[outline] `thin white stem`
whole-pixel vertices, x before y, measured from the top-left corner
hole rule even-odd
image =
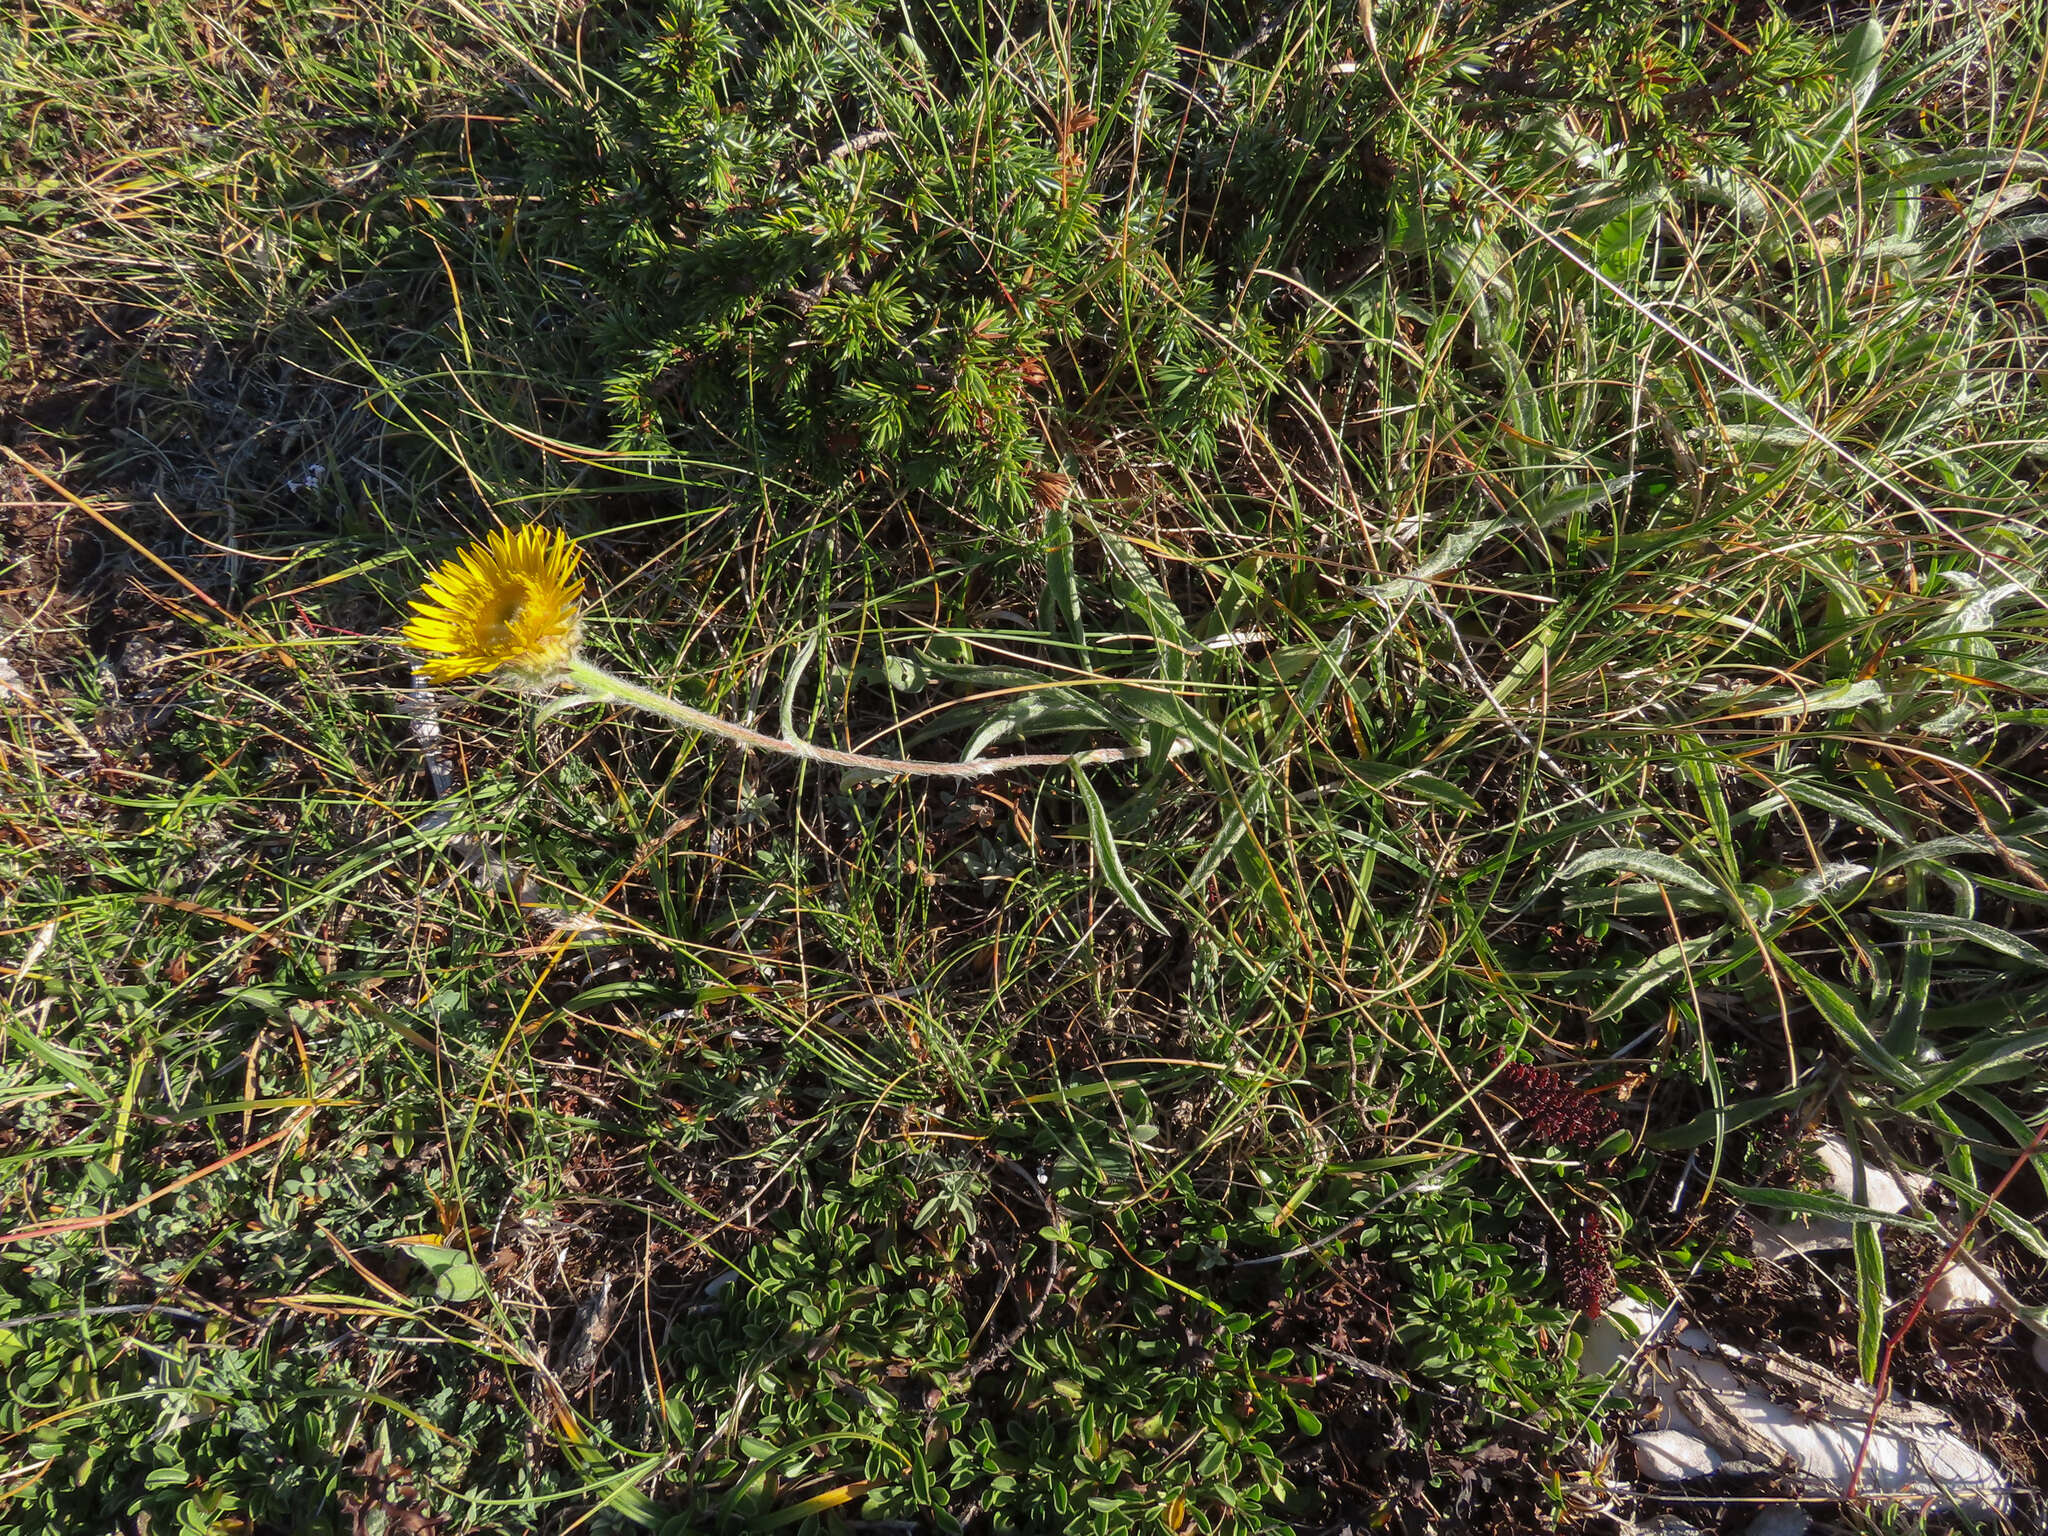
[[[744,748],[884,776],[916,776],[971,780],[1020,770],[1129,761],[1143,754],[1128,748],[1098,748],[1075,753],[1026,754],[951,763],[878,757],[781,738],[715,716],[607,672],[578,657],[568,664],[565,680],[590,698],[623,704],[685,727],[720,738]],[[1190,747],[1185,741],[1174,742],[1174,756]]]

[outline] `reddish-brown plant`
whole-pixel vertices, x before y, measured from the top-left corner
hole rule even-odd
[[[1492,1083],[1494,1090],[1534,1132],[1553,1144],[1588,1151],[1600,1145],[1619,1125],[1619,1118],[1594,1095],[1565,1080],[1559,1073],[1513,1062],[1502,1068]]]

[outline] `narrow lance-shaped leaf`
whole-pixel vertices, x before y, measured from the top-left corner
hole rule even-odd
[[[1695,937],[1666,947],[1631,969],[1614,991],[1598,1006],[1590,1017],[1596,1022],[1619,1014],[1632,1004],[1661,985],[1682,974],[1687,966],[1701,960],[1723,937],[1725,929],[1718,929],[1712,933]]]
[[[1595,873],[1616,872],[1630,873],[1659,884],[1726,901],[1729,897],[1724,888],[1705,875],[1669,855],[1645,849],[1611,848],[1592,850],[1573,859],[1555,878],[1566,883]]]
[[[1875,1381],[1883,1339],[1884,1323],[1888,1305],[1885,1286],[1885,1260],[1878,1227],[1869,1223],[1856,1223],[1852,1228],[1852,1241],[1856,1270],[1858,1321],[1858,1359],[1860,1375],[1865,1382]],[[1868,1204],[1866,1161],[1852,1143],[1853,1175],[1852,1191],[1859,1204]]]
[[[1838,155],[1877,86],[1887,30],[1884,22],[1874,17],[1851,30],[1844,41],[1840,72],[1844,89],[1843,100],[1816,126],[1825,136],[1808,172],[1812,179],[1818,179]]]
[[[1996,1037],[1979,1041],[1929,1080],[1925,1087],[1899,1101],[1896,1107],[1899,1113],[1908,1114],[1937,1102],[1948,1094],[1984,1079],[2013,1063],[2023,1061],[2037,1053],[2048,1049],[2048,1027],[2008,1037]]]
[[[1941,939],[1963,940],[2032,968],[2048,969],[2048,954],[2030,942],[2004,930],[1969,919],[1932,912],[1906,912],[1873,907],[1873,914],[1899,927]]]
[[[786,675],[780,699],[779,722],[784,740],[799,740],[794,719],[796,696],[802,680],[820,645],[821,628],[806,638],[793,659]]]
[[[1870,1224],[1859,1224],[1851,1228],[1857,1277],[1858,1321],[1858,1360],[1861,1377],[1867,1382],[1875,1380],[1882,1346],[1887,1305],[1884,1254],[1877,1227]]]
[[[1099,868],[1106,882],[1130,910],[1155,931],[1164,934],[1169,931],[1147,905],[1125,868],[1103,804],[1083,770],[1077,765],[1073,765],[1073,775],[1088,818],[1090,842]]]
[[[1074,554],[1075,531],[1063,498],[1046,512],[1045,527],[1047,583],[1041,604],[1041,625],[1049,634],[1063,631],[1085,651],[1086,640]]]
[[[1775,964],[1796,983],[1823,1019],[1869,1068],[1898,1086],[1917,1087],[1921,1080],[1919,1074],[1886,1050],[1860,1012],[1855,999],[1834,984],[1812,973],[1774,947],[1770,953]]]
[[[1912,935],[1905,945],[1898,995],[1884,1038],[1885,1047],[1902,1058],[1911,1059],[1917,1052],[1930,993],[1934,944],[1925,932]],[[1921,868],[1908,868],[1906,879],[1908,899],[1914,910],[1924,909],[1926,897],[1926,878]]]

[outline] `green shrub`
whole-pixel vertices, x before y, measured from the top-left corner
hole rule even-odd
[[[616,449],[804,469],[817,477],[880,475],[1013,524],[1047,496],[1043,481],[1078,444],[1131,430],[1185,464],[1212,459],[1219,432],[1258,396],[1275,348],[1272,328],[1202,260],[1181,260],[1191,228],[1162,178],[1156,141],[1180,111],[1171,8],[1159,1],[1103,8],[1091,33],[1013,35],[999,13],[986,22],[922,7],[911,32],[898,8],[861,2],[730,7],[715,0],[676,0],[621,64],[624,87],[586,110],[557,109],[531,142],[548,175],[545,219],[558,242],[591,255],[584,274],[605,304],[597,345],[609,365]]]

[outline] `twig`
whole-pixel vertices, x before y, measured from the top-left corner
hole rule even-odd
[[[864,152],[895,140],[898,136],[894,131],[882,128],[875,128],[856,134],[836,145],[824,156],[824,162],[828,164],[847,156]]]
[[[2001,1197],[2006,1188],[2048,1140],[2048,1120],[2044,1123],[2033,1139],[1959,1231],[1940,1262],[1933,1267],[1902,1323],[1885,1342],[1872,1387],[1872,1405],[1843,1498],[1853,1502],[1888,1389],[1890,1373],[1897,1347],[1919,1319],[1940,1276],[1950,1268],[1979,1223]]]
[[[1448,1400],[1448,1395],[1420,1386],[1403,1373],[1362,1359],[1354,1355],[1321,1344],[1311,1344],[1310,1348],[1317,1356],[1350,1369],[1375,1380],[1428,1396],[1444,1397]]]

